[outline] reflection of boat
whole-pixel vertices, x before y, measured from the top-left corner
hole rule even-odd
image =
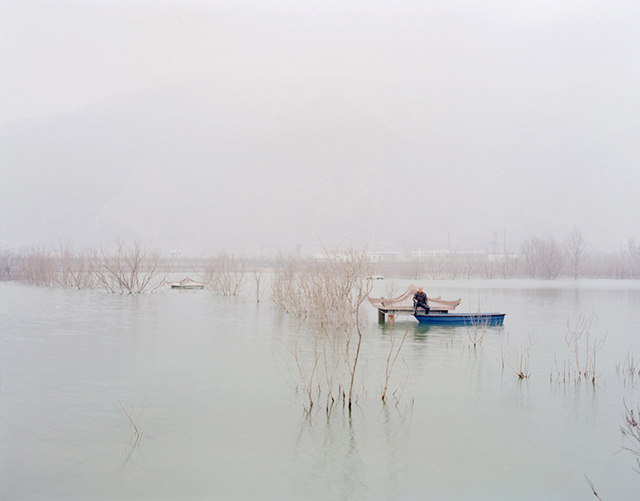
[[[421,324],[444,325],[475,325],[479,326],[492,325],[502,325],[506,314],[493,312],[489,313],[461,313],[456,312],[452,313],[431,313],[427,315],[423,314],[418,314],[414,316]]]
[[[206,283],[201,282],[197,282],[188,277],[187,277],[181,281],[168,284],[173,288],[171,289],[203,289]]]

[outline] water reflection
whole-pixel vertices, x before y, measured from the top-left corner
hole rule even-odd
[[[129,466],[135,464],[137,459],[141,456],[141,451],[140,447],[142,442],[142,435],[132,435],[129,442],[123,451],[122,456],[122,461],[120,469],[120,474],[124,473],[125,469]]]
[[[549,292],[539,280],[506,287],[491,286],[488,308],[509,312],[503,328],[490,328],[480,346],[472,347],[465,327],[430,326],[407,320],[379,327],[373,317],[363,345],[360,388],[367,388],[350,415],[342,405],[335,405],[329,420],[322,405],[309,414],[300,413],[299,400],[286,384],[287,365],[277,366],[297,338],[296,319],[240,298],[222,299],[205,294],[162,294],[131,298],[0,284],[2,395],[0,497],[8,499],[62,499],[438,499],[496,499],[547,498],[578,499],[590,493],[582,473],[598,472],[596,486],[617,499],[637,499],[637,475],[622,454],[612,456],[619,446],[623,399],[633,406],[638,401],[640,340],[640,286],[608,284],[590,288],[568,287]],[[586,380],[559,381],[568,352],[565,340],[568,319],[595,306],[601,328],[611,333],[598,357],[598,378],[595,386]],[[407,336],[391,378],[395,390],[407,374],[411,377],[399,406],[381,404],[379,393],[392,338],[398,342],[407,331]],[[530,333],[539,339],[531,355],[531,377],[521,381],[501,359],[501,347],[520,345]],[[150,406],[143,442],[129,437],[123,418],[110,408],[117,398]],[[451,296],[476,295],[465,284],[450,284]]]
[[[411,434],[412,406],[381,405],[378,410],[355,405],[350,413],[347,408],[342,406],[329,415],[321,411],[304,414],[297,427],[292,457],[291,478],[296,497],[330,499],[357,499],[365,497],[367,492],[380,492],[380,488],[391,496],[400,488],[402,476],[409,458],[407,447]],[[371,457],[376,457],[379,462],[372,472]],[[385,437],[383,442],[372,440],[375,436]]]

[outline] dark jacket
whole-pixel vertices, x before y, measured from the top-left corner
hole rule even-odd
[[[414,295],[413,299],[415,304],[416,302],[421,303],[428,304],[427,295],[423,292],[421,292],[417,291]]]

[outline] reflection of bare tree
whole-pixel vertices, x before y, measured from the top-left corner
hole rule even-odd
[[[118,401],[118,406],[114,406],[123,414],[131,432],[131,438],[125,449],[124,454],[125,458],[122,465],[123,470],[130,462],[134,454],[135,453],[139,452],[139,448],[142,440],[143,434],[140,424],[140,419],[144,410],[140,411],[136,416],[134,413],[134,407],[132,406],[130,410],[123,405],[121,401]]]
[[[294,447],[293,478],[299,498],[307,498],[310,492],[321,492],[324,499],[361,499],[367,490],[366,479],[367,467],[363,459],[359,439],[359,431],[366,423],[362,423],[364,416],[360,413],[351,413],[343,408],[342,412],[334,413],[334,419],[329,420],[322,414],[305,413],[299,425]]]
[[[409,330],[408,325],[397,348],[396,343],[397,339],[394,335],[394,324],[392,324],[389,332],[390,342],[390,347],[386,362],[385,377],[381,398],[386,404],[387,395],[387,391],[389,387],[389,383],[393,370],[395,364],[408,334]],[[399,403],[404,387],[407,383],[408,375],[402,381],[398,389],[392,393],[395,397],[396,392],[400,391],[399,395],[396,398],[396,405]]]
[[[368,499],[367,493],[375,492],[374,499],[402,499],[403,485],[402,480],[410,454],[407,445],[411,438],[412,405],[406,407],[384,406],[381,413],[366,413],[361,408],[349,413],[345,407],[335,412],[330,420],[322,413],[305,413],[297,426],[295,439],[292,445],[291,480],[294,486],[294,498],[308,498],[310,492],[321,492],[322,499]],[[375,458],[368,454],[362,445],[368,442],[364,436],[374,432],[382,439],[377,442]],[[381,477],[373,479],[373,486],[367,483],[372,466],[379,467],[379,461],[383,467],[380,471]]]

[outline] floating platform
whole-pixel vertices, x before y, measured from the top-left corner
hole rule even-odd
[[[368,297],[370,304],[378,310],[378,318],[380,322],[384,323],[387,315],[391,321],[399,314],[413,315],[414,310],[413,303],[413,296],[418,289],[415,285],[411,284],[406,292],[400,296],[395,298],[376,298]],[[452,311],[461,303],[461,299],[453,300],[444,300],[439,296],[435,298],[428,297],[428,301],[431,313],[444,313]]]

